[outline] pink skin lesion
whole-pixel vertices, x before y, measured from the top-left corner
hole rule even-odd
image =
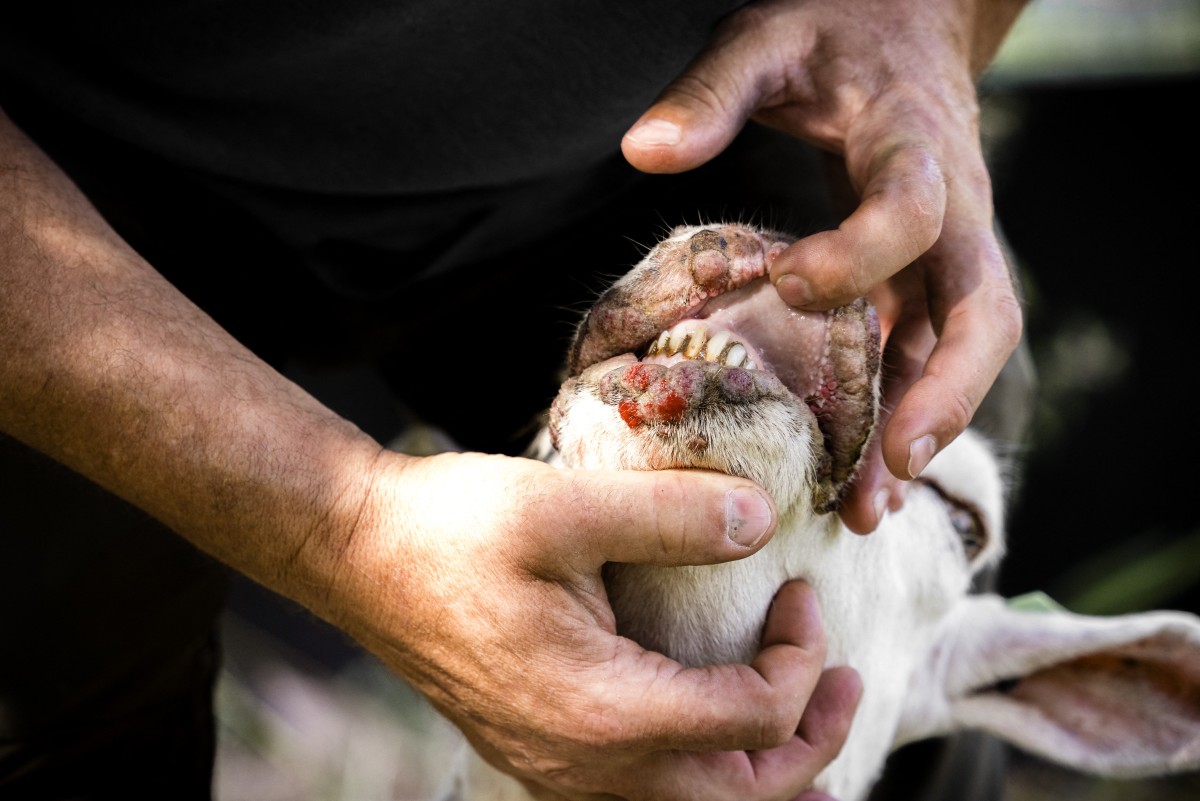
[[[637,363],[614,367],[604,372],[597,386],[598,395],[607,402],[615,404],[622,419],[632,430],[646,424],[667,424],[679,422],[691,410],[706,404],[740,404],[749,403],[768,395],[785,398],[787,391],[772,375],[698,361],[681,361],[669,366],[658,364]],[[588,380],[590,370],[581,380]],[[602,370],[608,364],[597,366]]]
[[[779,237],[736,226],[701,230],[689,238],[661,242],[628,277],[609,288],[599,299],[578,329],[571,349],[569,364],[571,374],[576,375],[590,365],[621,353],[630,352],[676,322],[689,316],[710,299],[766,276],[770,264],[791,242]]]

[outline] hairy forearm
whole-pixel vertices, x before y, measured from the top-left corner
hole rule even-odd
[[[310,604],[318,603],[356,517],[379,446],[243,348],[121,241],[66,177],[0,114],[0,430],[51,456],[162,520],[198,546],[268,586]]]

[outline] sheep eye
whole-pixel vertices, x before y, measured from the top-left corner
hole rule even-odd
[[[967,562],[973,562],[984,549],[988,542],[987,530],[978,512],[971,506],[946,493],[943,489],[933,482],[923,482],[935,491],[944,503],[949,522],[959,537]]]
[[[984,548],[987,541],[983,526],[978,515],[968,508],[951,502],[948,511],[951,524],[958,535],[962,543],[965,555],[968,561],[974,561]]]

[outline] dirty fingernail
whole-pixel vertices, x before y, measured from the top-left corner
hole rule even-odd
[[[791,306],[802,307],[811,303],[813,299],[808,283],[804,280],[792,274],[785,274],[778,279],[775,284],[778,293],[783,300]]]
[[[656,119],[650,119],[642,122],[636,126],[626,135],[629,140],[640,145],[675,145],[681,141],[682,133],[679,126],[666,120]]]
[[[925,435],[910,443],[909,450],[908,472],[911,478],[917,478],[927,466],[937,451],[937,443],[932,435]]]
[[[745,547],[751,547],[757,543],[770,528],[773,518],[772,507],[767,498],[759,491],[747,488],[739,488],[728,492],[726,496],[726,534],[734,542]]]

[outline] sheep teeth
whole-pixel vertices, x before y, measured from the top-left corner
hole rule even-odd
[[[725,351],[730,345],[732,341],[732,335],[727,330],[722,330],[708,340],[704,357],[709,362],[719,363]]]
[[[735,342],[730,345],[721,355],[720,363],[733,367],[754,367],[744,346]]]
[[[681,350],[685,357],[690,360],[694,360],[702,358],[707,342],[707,330],[703,328],[690,332],[681,345]]]
[[[743,343],[736,340],[730,332],[722,330],[710,337],[707,326],[699,320],[684,320],[659,335],[649,346],[646,356],[667,358],[677,356],[690,360],[703,360],[724,366],[754,369],[755,365]]]
[[[656,356],[665,351],[670,341],[670,331],[663,331],[656,340],[652,342],[647,352],[647,356]]]

